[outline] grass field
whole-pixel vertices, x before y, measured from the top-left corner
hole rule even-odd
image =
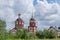
[[[60,40],[60,38],[56,39],[6,39],[9,40]]]

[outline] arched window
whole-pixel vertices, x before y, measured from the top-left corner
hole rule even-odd
[[[30,32],[32,32],[32,27],[29,28]]]

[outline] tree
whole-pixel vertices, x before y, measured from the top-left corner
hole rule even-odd
[[[36,35],[39,39],[48,38],[55,38],[57,34],[56,35],[56,31],[50,30],[51,31],[47,30],[42,30],[44,31],[38,31],[36,34]]]
[[[5,29],[6,27],[6,22],[2,20],[0,20],[0,32],[7,30]]]
[[[16,33],[16,38],[21,38],[23,35],[23,30],[22,29],[18,29]]]
[[[29,33],[27,29],[23,29],[22,31],[22,29],[18,29],[16,33],[16,34],[15,38],[20,39],[27,39],[25,40],[30,39],[36,39],[37,37],[35,34],[31,33]]]
[[[21,38],[24,39],[28,38],[29,36],[28,31],[29,30],[25,29],[23,30],[23,34]]]
[[[57,37],[56,31],[50,30],[49,33],[49,38],[56,38],[56,35]]]
[[[44,38],[49,38],[49,31],[48,30],[44,30],[43,32]]]
[[[36,35],[39,39],[43,39],[44,38],[43,31],[38,31],[36,34]]]
[[[6,22],[2,20],[0,20],[0,40],[3,40],[7,38],[5,38],[6,26]]]
[[[56,32],[52,30],[48,31],[50,30],[44,30],[44,32],[43,30],[44,38],[55,38],[56,36]]]
[[[25,40],[30,39],[36,39],[37,38],[36,34],[32,33],[29,33],[27,29],[22,30],[24,31],[23,38],[23,39],[27,39]]]

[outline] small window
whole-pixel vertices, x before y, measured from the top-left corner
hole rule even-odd
[[[32,28],[31,27],[29,28],[30,32],[32,32]]]

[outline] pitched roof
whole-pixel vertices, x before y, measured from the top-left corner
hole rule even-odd
[[[58,32],[60,32],[60,27],[57,28],[57,27],[50,26],[48,30],[52,28]]]

